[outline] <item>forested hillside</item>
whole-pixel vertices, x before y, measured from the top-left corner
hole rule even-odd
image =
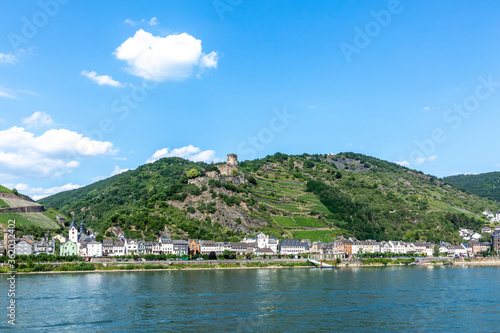
[[[446,177],[443,179],[459,188],[482,197],[492,200],[496,202],[500,202],[500,172],[492,172],[488,173],[473,175],[458,175]]]
[[[48,208],[52,207],[76,220],[83,219],[90,228],[110,236],[113,230],[123,230],[128,237],[152,239],[166,228],[175,238],[199,238],[221,240],[237,240],[248,234],[254,234],[260,231],[282,238],[309,238],[313,240],[331,241],[337,235],[354,236],[360,239],[396,240],[446,240],[458,242],[458,227],[479,228],[484,222],[479,214],[483,211],[500,209],[496,203],[462,191],[438,179],[398,165],[360,154],[344,153],[333,155],[287,155],[279,153],[262,159],[240,162],[238,174],[231,176],[215,176],[218,166],[192,162],[178,158],[166,158],[82,188],[54,195],[39,201]]]

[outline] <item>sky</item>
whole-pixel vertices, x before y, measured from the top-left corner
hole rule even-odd
[[[497,153],[500,97],[500,3],[496,1],[272,1],[224,0],[194,1],[108,1],[43,0],[39,1],[2,1],[0,5],[0,183],[37,199],[65,190],[77,188],[168,156],[176,156],[209,163],[223,161],[228,153],[237,153],[239,161],[264,157],[279,152],[288,154],[356,152],[390,161],[440,177],[456,174],[492,172],[500,169],[500,157]]]

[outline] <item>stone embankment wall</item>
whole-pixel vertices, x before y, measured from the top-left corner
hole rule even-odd
[[[44,207],[42,206],[29,206],[25,207],[16,207],[4,208],[0,208],[0,214],[5,213],[37,213],[46,211]]]

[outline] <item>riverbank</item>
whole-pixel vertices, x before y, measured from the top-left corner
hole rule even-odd
[[[19,269],[15,274],[53,274],[76,273],[96,273],[119,272],[138,272],[161,271],[196,270],[224,270],[259,269],[281,269],[285,268],[289,269],[302,268],[321,268],[305,260],[300,261],[288,262],[264,262],[266,261],[226,263],[225,262],[211,263],[173,263],[165,265],[161,263],[79,263],[68,264],[67,263],[59,265],[55,264],[37,264],[30,268]],[[500,266],[500,259],[494,258],[477,259],[431,260],[417,263],[391,261],[387,262],[369,262],[355,261],[341,262],[335,268],[323,267],[324,270],[333,269],[339,269],[379,267],[425,266],[444,266],[446,265],[459,267],[470,266]],[[0,273],[1,274],[10,274],[5,265]],[[326,260],[325,263],[331,263]]]

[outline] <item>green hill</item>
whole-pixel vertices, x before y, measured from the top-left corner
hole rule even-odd
[[[496,202],[500,202],[500,172],[492,172],[490,173],[486,173],[474,175],[458,175],[446,177],[443,179],[447,182],[457,187],[469,192],[477,195],[481,197],[487,198]]]
[[[16,236],[29,235],[33,235],[38,238],[43,236],[47,232],[57,232],[61,231],[60,226],[55,220],[55,217],[58,213],[54,211],[50,212],[47,211],[37,203],[33,201],[28,197],[17,193],[4,187],[0,187],[0,193],[4,193],[0,198],[0,229],[6,229],[9,224],[9,220],[15,221]],[[0,237],[4,237],[2,233]]]
[[[273,236],[288,238],[297,237],[315,240],[331,240],[337,235],[354,236],[360,239],[399,240],[459,241],[457,229],[463,227],[479,228],[484,222],[479,214],[485,210],[499,210],[500,206],[496,203],[462,191],[434,177],[388,162],[360,154],[344,153],[333,155],[312,155],[306,154],[294,156],[278,153],[262,159],[240,162],[238,176],[213,178],[213,172],[217,166],[191,162],[178,158],[165,158],[82,188],[57,194],[43,199],[39,202],[79,221],[83,219],[87,226],[111,236],[110,227],[120,227],[128,237],[153,239],[166,227],[173,237],[224,240],[236,240],[246,235],[262,231]],[[187,171],[197,169],[189,174],[193,179],[188,179]]]

